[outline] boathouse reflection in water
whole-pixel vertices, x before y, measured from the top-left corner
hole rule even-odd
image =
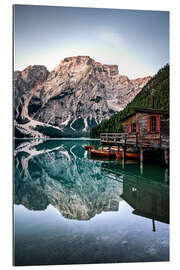
[[[123,193],[120,197],[124,200],[134,209],[132,213],[146,218],[152,219],[153,231],[155,231],[155,220],[169,224],[169,180],[167,168],[165,172],[164,182],[156,180],[149,179],[144,177],[140,175],[131,175],[126,172],[130,172],[130,168],[133,164],[126,165],[126,169],[116,164],[108,163],[110,164],[104,163],[102,166],[102,172],[107,173],[116,177],[115,180],[118,181],[123,179]]]

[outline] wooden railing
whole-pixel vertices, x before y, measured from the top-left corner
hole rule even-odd
[[[126,141],[126,137],[127,133],[102,133],[101,135],[100,133],[100,138],[102,143],[115,143],[124,144]]]
[[[161,141],[160,134],[146,134],[142,135],[138,134],[118,133],[102,133],[100,134],[101,144],[105,145],[107,144],[112,145],[131,146],[154,147],[160,147]]]

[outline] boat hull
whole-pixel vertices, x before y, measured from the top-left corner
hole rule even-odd
[[[92,149],[95,149],[95,147],[91,145],[86,145],[85,144],[84,149],[88,151]]]
[[[138,153],[134,153],[126,152],[125,154],[125,158],[130,159],[140,159],[140,154]],[[116,157],[117,159],[121,159],[122,157],[122,152],[116,152]]]
[[[128,153],[128,152],[125,154],[126,158],[131,159],[140,159],[140,154],[138,153]]]
[[[104,151],[100,150],[96,150],[92,149],[91,151],[90,149],[91,156],[102,157],[108,158],[115,157],[115,153],[113,152]]]
[[[117,159],[121,159],[122,157],[122,152],[116,152],[116,157]]]

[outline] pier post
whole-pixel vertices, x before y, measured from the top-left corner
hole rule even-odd
[[[124,170],[124,163],[125,165],[124,159],[122,159],[122,167]]]
[[[164,151],[164,159],[167,166],[168,164],[168,158],[169,158],[168,154],[168,150],[166,148]]]
[[[142,176],[143,172],[143,162],[140,162],[140,173]]]
[[[169,178],[168,173],[168,169],[166,167],[165,172],[164,180],[166,184],[167,182],[168,184]]]
[[[125,157],[125,148],[122,148],[122,158],[124,161]]]
[[[124,170],[124,166],[125,154],[125,148],[123,146],[122,151],[122,167]]]
[[[145,151],[141,148],[140,151],[140,162],[143,162],[144,158],[143,152]]]
[[[155,220],[153,219],[152,218],[152,223],[153,227],[152,231],[155,232],[156,232],[155,224]]]

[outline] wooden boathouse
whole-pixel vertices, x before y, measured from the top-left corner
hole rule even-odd
[[[122,124],[123,133],[100,133],[100,139],[102,147],[106,145],[110,147],[113,146],[118,146],[118,149],[122,149],[122,157],[125,158],[125,153],[127,148],[135,149],[140,151],[140,161],[143,161],[144,157],[144,151],[155,151],[160,150],[164,152],[164,159],[166,164],[168,164],[169,154],[169,112],[165,110],[161,110],[152,108],[133,108],[133,113],[121,120]]]

